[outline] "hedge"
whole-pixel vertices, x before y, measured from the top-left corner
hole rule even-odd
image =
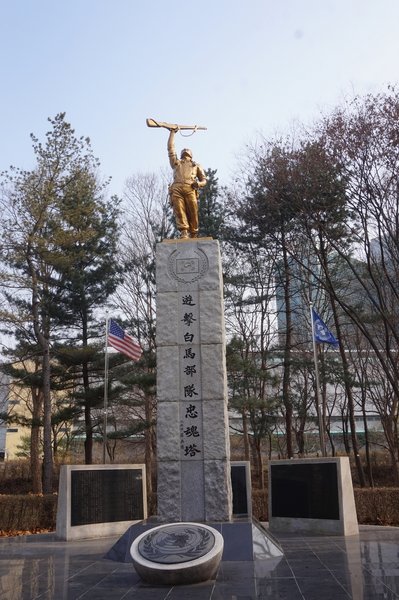
[[[399,526],[399,488],[354,488],[355,501],[358,518],[359,523],[365,524],[382,525],[388,525]]]
[[[45,495],[37,495],[29,494],[27,495],[0,495],[0,532],[20,532],[42,530],[55,530],[57,506],[57,494]]]
[[[55,530],[57,506],[57,495],[0,495],[0,535],[9,532],[33,532],[41,530]],[[355,488],[354,492],[358,521],[361,524],[388,525],[399,526],[399,488]],[[252,495],[252,505],[254,517],[261,521],[268,521],[268,515],[267,490],[255,490]]]
[[[399,526],[399,488],[354,488],[354,495],[357,514],[359,524],[388,525]],[[261,521],[268,521],[268,494],[267,490],[254,490],[252,496],[253,513],[256,518]]]

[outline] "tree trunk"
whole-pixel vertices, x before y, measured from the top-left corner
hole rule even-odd
[[[43,414],[44,412],[43,424],[43,494],[51,494],[53,491],[53,459],[52,436],[51,416],[52,416],[51,390],[50,383],[50,356],[48,340],[43,354]]]
[[[328,438],[330,443],[332,456],[334,457],[336,456],[335,447],[332,434],[331,435],[330,427],[326,428],[326,430]]]
[[[381,420],[384,431],[390,457],[391,461],[391,471],[393,480],[395,485],[399,485],[399,473],[398,469],[397,448],[397,430],[393,422],[390,414],[385,414],[387,415],[381,417]]]
[[[263,463],[262,450],[262,443],[261,439],[259,439],[257,445],[258,465],[259,483],[259,487],[262,491],[263,490],[265,486],[264,473]]]
[[[91,409],[86,398],[84,409],[85,434],[84,448],[85,456],[85,464],[92,464],[93,460],[93,433],[91,413]]]
[[[391,471],[393,479],[394,485],[397,487],[399,484],[399,474],[397,458],[395,453],[390,453],[391,459]]]
[[[41,391],[36,388],[32,388],[32,423],[30,445],[30,466],[32,481],[32,492],[35,494],[41,494],[43,491],[42,472],[42,468],[40,456],[40,437],[43,401],[43,395]]]
[[[325,374],[325,365],[324,354],[321,350],[320,345],[316,352],[317,354],[317,360],[319,360],[321,376],[321,387],[320,391],[321,399],[321,417],[322,429],[324,440],[324,449],[327,456],[327,451],[325,438],[325,434],[327,430],[327,384]]]
[[[286,327],[284,345],[283,368],[282,396],[285,409],[286,442],[287,450],[287,458],[293,458],[292,428],[292,421],[293,411],[290,393],[291,359],[292,331],[291,298],[291,292],[290,288],[291,280],[291,275],[287,252],[285,246],[285,237],[283,231],[282,236],[282,241],[284,272],[284,297],[285,309]]]
[[[248,421],[246,412],[245,407],[242,412],[242,423],[243,429],[244,451],[244,457],[246,461],[250,461],[250,449],[249,444],[248,425]]]
[[[348,405],[349,418],[351,433],[352,448],[358,475],[360,487],[365,487],[366,483],[362,464],[359,453],[359,447],[357,438],[355,418],[354,398],[353,397],[352,388],[350,384],[350,375],[347,357],[342,342],[339,347],[344,376],[344,383]],[[331,303],[336,331],[338,340],[342,340],[340,324],[338,317],[334,298],[330,296]]]
[[[33,260],[28,251],[27,256],[27,261],[31,278],[32,289],[31,293],[32,303],[32,316],[34,333],[42,351],[42,380],[43,404],[43,493],[48,494],[52,493],[53,470],[52,435],[51,419],[52,415],[51,396],[51,377],[50,354],[50,328],[49,319],[45,306],[40,307],[38,279],[38,273],[35,268]]]
[[[85,464],[89,465],[93,463],[93,428],[91,412],[90,398],[89,394],[90,386],[88,362],[83,360],[82,367],[82,374],[84,393],[84,411],[85,433],[84,449],[85,455]],[[82,311],[83,315],[82,322],[82,344],[84,348],[87,348],[88,342],[88,336],[87,315],[84,309],[84,302],[82,299]],[[104,436],[107,434],[104,431]]]
[[[331,280],[326,249],[322,233],[319,231],[320,253],[320,258],[324,272],[326,277],[335,326],[338,340],[340,341],[339,345],[339,349],[344,375],[344,385],[347,398],[351,436],[352,448],[360,485],[361,487],[365,487],[366,483],[362,464],[359,453],[359,448],[356,431],[354,399],[350,382],[350,371],[347,357],[342,343],[343,337],[341,331],[340,322],[337,311],[334,287]]]
[[[341,414],[342,419],[342,423],[343,441],[346,454],[349,455],[351,450],[349,441],[348,428],[348,420],[347,415]]]
[[[253,457],[255,474],[257,481],[259,489],[264,489],[264,484],[263,463],[261,449],[261,440],[253,436],[251,439],[251,448]]]
[[[301,422],[299,428],[296,432],[296,441],[298,449],[298,454],[302,457],[305,453],[305,447],[304,430],[304,426]]]
[[[368,427],[367,421],[366,408],[366,398],[364,392],[362,395],[362,409],[363,421],[365,433],[365,444],[366,454],[367,476],[370,487],[374,487],[374,483],[373,478],[371,461],[370,452],[370,447]]]
[[[153,445],[154,427],[153,408],[152,410],[153,398],[151,394],[145,394],[145,417],[147,426],[145,432],[145,454],[146,476],[146,480],[148,504],[148,509],[150,517],[153,509],[155,500],[153,496],[154,495],[153,482],[154,460]]]

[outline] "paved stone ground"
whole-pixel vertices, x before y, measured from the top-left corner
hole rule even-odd
[[[316,537],[282,534],[277,535],[285,556],[251,562],[226,561],[221,563],[216,580],[200,584],[175,587],[154,587],[140,581],[131,564],[113,561],[103,558],[118,538],[72,542],[58,542],[52,533],[12,538],[0,538],[0,600],[33,600],[37,599],[58,600],[123,600],[131,599],[144,600],[241,600],[264,599],[295,600],[388,599],[399,598],[399,528],[389,528],[360,526],[360,536],[342,537]]]

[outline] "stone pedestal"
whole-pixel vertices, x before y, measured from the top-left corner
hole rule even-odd
[[[349,460],[349,457],[323,457],[319,458],[269,461],[269,529],[273,532],[305,533],[331,535],[355,535],[359,533]]]
[[[58,539],[69,541],[74,540],[105,537],[122,533],[133,523],[147,519],[147,509],[145,465],[113,464],[111,465],[62,465],[60,473],[56,527],[56,535]]]
[[[223,303],[221,262],[218,242],[208,238],[185,240],[168,240],[157,245],[156,272],[157,288],[157,427],[158,493],[158,516],[167,521],[199,521],[203,522],[230,521],[232,512],[232,501],[230,471],[225,355],[224,308]]]

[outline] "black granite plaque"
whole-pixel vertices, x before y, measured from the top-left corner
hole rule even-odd
[[[272,517],[282,517],[339,520],[339,503],[337,473],[337,464],[332,462],[304,464],[296,464],[294,460],[291,464],[271,465]]]
[[[71,526],[78,526],[90,524],[139,520],[144,518],[142,469],[115,469],[71,470]]]
[[[232,500],[233,502],[233,515],[240,516],[248,515],[247,487],[246,470],[245,465],[231,465]]]

